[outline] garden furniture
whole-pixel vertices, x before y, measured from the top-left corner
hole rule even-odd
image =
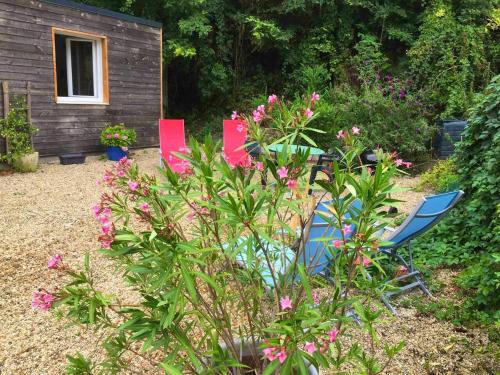
[[[298,152],[305,152],[309,151],[309,156],[318,156],[317,164],[312,166],[310,175],[309,180],[309,187],[308,194],[311,195],[312,193],[312,185],[315,183],[318,172],[322,172],[326,174],[329,181],[332,181],[333,177],[331,169],[328,165],[323,165],[323,163],[327,162],[332,162],[334,158],[338,159],[336,155],[325,153],[325,151],[319,148],[309,146],[289,145],[289,151],[292,155]],[[276,155],[278,153],[282,151],[284,144],[274,144],[269,146],[269,150]]]
[[[162,161],[166,161],[167,163],[174,172],[184,172],[187,167],[187,162],[174,154],[177,153],[186,153],[186,147],[184,125],[184,119],[159,119],[159,128],[160,150]]]
[[[246,128],[242,120],[237,119],[233,120],[223,120],[223,155],[227,163],[233,166],[240,165],[247,165],[250,159],[250,156],[245,149],[247,134]]]
[[[389,299],[393,296],[410,290],[417,287],[421,289],[426,295],[431,296],[431,294],[420,276],[421,272],[414,267],[411,241],[415,238],[426,232],[435,225],[453,208],[463,195],[463,191],[459,190],[451,192],[435,195],[425,197],[409,215],[407,219],[396,229],[386,227],[383,231],[392,233],[384,240],[392,243],[386,246],[380,247],[379,251],[393,258],[402,265],[407,272],[403,275],[395,278],[387,282],[387,284],[397,281],[401,281],[413,278],[415,281],[400,288],[382,294],[382,301],[393,314],[397,315],[395,308],[390,304]],[[408,255],[408,261],[405,260],[397,250],[405,246],[407,247]]]
[[[271,265],[277,275],[285,275],[288,267],[293,263],[294,259],[298,257],[298,262],[304,265],[306,271],[311,275],[316,275],[328,277],[331,263],[330,255],[326,247],[326,243],[342,239],[341,230],[323,218],[331,214],[327,207],[331,201],[323,201],[318,203],[311,219],[312,220],[308,238],[303,253],[297,255],[295,244],[290,247],[284,246],[278,241],[271,243],[265,240],[261,240],[261,245],[266,248],[269,257],[271,261]],[[253,266],[258,265],[259,272],[267,287],[272,288],[274,284],[265,256],[262,250],[254,251],[259,246],[255,238],[251,236],[243,236],[232,246],[226,243],[225,247],[231,251],[236,251],[236,261],[240,266],[247,267],[250,263]],[[358,200],[354,200],[348,212],[344,217],[347,223],[350,218],[355,216],[361,207],[361,202]],[[344,236],[345,239],[350,238],[355,231],[355,228],[351,233]]]

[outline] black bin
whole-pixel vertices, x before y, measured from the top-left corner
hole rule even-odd
[[[449,157],[453,154],[454,150],[454,145],[462,140],[462,134],[465,129],[467,125],[467,121],[463,120],[445,120],[441,122],[441,132],[439,142],[439,151],[438,155],[440,159],[445,159]]]

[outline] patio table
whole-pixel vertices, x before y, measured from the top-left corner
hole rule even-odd
[[[308,150],[309,150],[310,157],[311,156],[318,156],[326,153],[325,152],[325,151],[319,148],[308,146],[303,146],[295,145],[291,144],[293,145],[288,145],[289,151],[293,154],[297,153],[299,149],[300,150],[304,152]],[[269,146],[269,150],[275,153],[277,153],[281,152],[283,148],[286,145],[282,144],[274,144]]]

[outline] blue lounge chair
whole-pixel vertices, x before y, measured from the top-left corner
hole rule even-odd
[[[456,204],[463,194],[462,190],[442,194],[425,197],[413,211],[409,215],[407,219],[396,229],[387,227],[385,230],[391,232],[390,236],[384,240],[391,242],[391,244],[380,248],[381,252],[393,258],[407,269],[407,273],[388,282],[389,283],[401,281],[412,277],[415,281],[396,290],[383,293],[381,298],[383,302],[393,314],[397,315],[395,308],[390,304],[389,299],[393,296],[410,290],[417,287],[421,289],[426,295],[432,296],[421,277],[421,272],[414,267],[411,241],[428,230],[439,222]],[[396,251],[404,246],[407,246],[409,258],[407,261]]]
[[[331,241],[342,238],[339,228],[335,228],[322,217],[316,213],[313,216],[310,232],[303,253],[297,255],[291,248],[278,243],[279,242],[271,243],[262,239],[262,245],[267,248],[268,256],[277,277],[285,275],[287,269],[298,255],[298,261],[304,265],[307,272],[313,275],[328,276],[330,263],[330,254],[325,245],[326,241]],[[272,288],[274,285],[273,279],[263,252],[260,250],[254,251],[258,247],[255,239],[251,236],[243,236],[231,248],[226,244],[225,251],[236,251],[235,259],[237,263],[244,267],[252,264],[253,268],[257,269],[262,277],[264,282],[267,287]],[[345,216],[346,222],[358,213],[361,207],[361,201],[355,200],[351,205],[348,212]],[[316,212],[322,212],[325,216],[329,216],[330,211],[326,207],[331,203],[328,201],[318,203],[316,208]]]

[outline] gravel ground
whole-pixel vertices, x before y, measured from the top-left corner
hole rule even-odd
[[[53,314],[32,310],[31,305],[31,293],[39,287],[54,289],[59,283],[57,272],[47,272],[46,265],[48,258],[57,252],[63,254],[66,263],[78,267],[85,252],[90,250],[101,289],[126,294],[126,290],[113,270],[112,264],[95,251],[97,247],[96,234],[100,231],[90,212],[91,205],[98,200],[100,190],[96,185],[96,181],[110,163],[88,156],[86,164],[65,166],[56,163],[42,164],[37,173],[0,175],[0,282],[2,287],[0,301],[0,374],[63,374],[66,361],[64,356],[78,351],[95,359],[101,358],[102,353],[96,344],[102,333],[75,327],[68,327],[64,320],[58,320]],[[431,317],[421,317],[415,310],[400,308],[401,317],[385,316],[377,326],[383,338],[393,343],[405,340],[408,345],[386,370],[386,374],[471,374],[494,373],[494,356],[482,350],[488,343],[487,335],[478,329],[457,332],[450,323],[440,322]],[[143,171],[153,172],[158,162],[157,150],[138,151],[134,157]],[[404,192],[395,196],[407,200],[399,206],[401,211],[408,212],[425,193]],[[398,184],[405,187],[413,187],[417,179],[400,178]],[[141,363],[137,363],[144,375],[157,373]]]

